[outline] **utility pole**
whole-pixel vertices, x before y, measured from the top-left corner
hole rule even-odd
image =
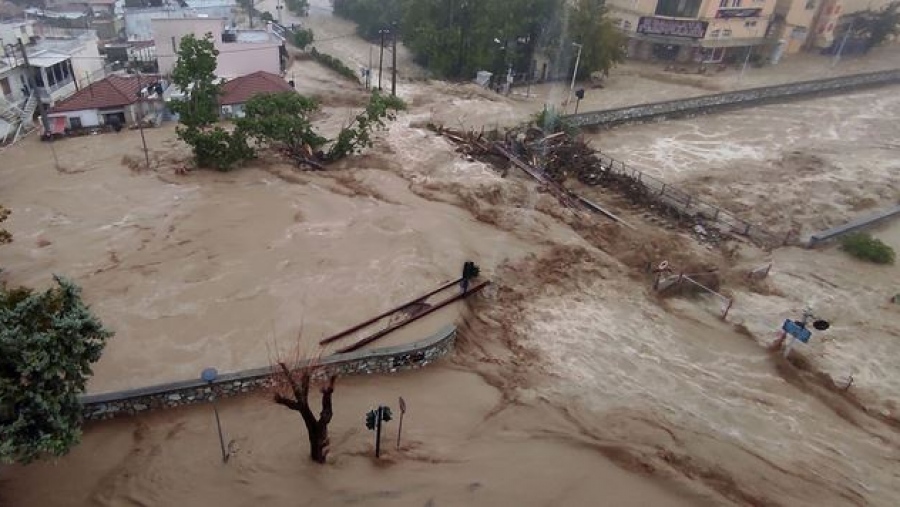
[[[138,95],[138,119],[137,117],[145,157],[146,167],[149,172],[150,166],[149,154],[146,142],[143,125],[143,117],[144,113],[143,102],[143,88],[140,70],[137,66],[137,62],[135,60],[135,68],[139,86]]]
[[[378,86],[378,90],[381,91],[382,87],[382,78],[383,60],[383,56],[385,40],[385,34],[389,32],[384,29],[379,30],[380,38],[380,46],[379,67]]]
[[[369,48],[369,59],[367,71],[366,75],[366,79],[365,86],[368,91],[371,87],[371,72],[373,65],[373,47],[370,43]]]
[[[397,71],[397,25],[395,21],[392,26],[392,88],[391,90],[392,96],[396,97]]]
[[[38,92],[32,68],[31,68],[25,45],[20,37],[18,44],[19,48],[22,53],[27,76],[27,82],[32,91],[36,96],[40,113],[42,125],[44,129],[44,133],[47,134],[50,132],[50,127],[49,120],[47,116],[46,107]],[[52,134],[49,135],[52,141]]]

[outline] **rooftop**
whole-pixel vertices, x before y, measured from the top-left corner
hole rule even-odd
[[[287,82],[278,75],[263,71],[259,71],[254,73],[239,77],[228,81],[223,84],[221,88],[222,92],[219,102],[222,105],[227,105],[240,104],[245,102],[255,95],[270,93],[293,92],[294,90]]]
[[[89,109],[104,109],[129,105],[137,101],[139,90],[156,81],[156,76],[111,75],[80,90],[73,95],[57,103],[49,112],[50,114]]]

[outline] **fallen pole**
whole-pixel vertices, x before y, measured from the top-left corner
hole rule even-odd
[[[440,287],[424,295],[395,307],[350,328],[329,337],[320,340],[319,344],[324,345],[335,341],[344,337],[349,334],[359,330],[376,322],[381,319],[434,295],[451,287],[459,283],[463,278],[461,278],[448,282]]]
[[[635,228],[620,218],[616,215],[593,202],[581,196],[576,194],[576,197],[585,205],[590,209],[601,214],[626,227],[633,230]]]
[[[351,352],[377,340],[396,330],[401,328],[410,323],[428,315],[433,312],[460,299],[464,298],[481,290],[491,283],[489,281],[484,281],[468,290],[464,293],[459,293],[442,301],[422,312],[405,320],[388,327],[356,342],[337,350],[337,353]]]

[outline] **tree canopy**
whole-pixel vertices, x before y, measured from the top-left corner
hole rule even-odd
[[[230,132],[215,124],[219,118],[219,106],[218,102],[221,92],[216,73],[218,51],[214,45],[212,35],[208,33],[204,38],[198,39],[191,33],[182,38],[177,52],[178,58],[172,74],[172,81],[186,96],[185,100],[172,101],[171,106],[172,110],[179,114],[179,125],[176,129],[178,137],[192,147],[195,161],[199,167],[208,167],[220,170],[228,170],[242,161],[253,157],[254,153],[247,143],[243,133],[238,130]]]
[[[0,285],[0,461],[26,463],[48,456],[64,456],[80,439],[81,406],[78,399],[92,373],[91,365],[99,359],[106,342],[112,335],[82,301],[79,287],[65,278],[55,277],[57,287],[37,293],[25,288],[8,289]]]
[[[867,10],[851,15],[853,31],[852,36],[866,40],[866,50],[884,43],[891,36],[900,35],[900,1],[894,1],[877,11],[873,10]]]
[[[12,235],[6,230],[0,227],[0,245],[8,243],[12,241]],[[10,211],[6,208],[0,205],[0,223],[4,222],[10,215]]]
[[[357,22],[359,34],[374,40],[380,29],[398,29],[404,43],[414,53],[415,60],[440,76],[454,78],[471,78],[480,69],[502,74],[509,66],[517,74],[534,72],[533,62],[537,54],[544,53],[550,57],[552,65],[564,74],[570,72],[574,64],[575,54],[570,43],[577,42],[584,45],[579,74],[587,75],[595,71],[605,72],[624,59],[624,38],[609,20],[602,0],[420,0],[335,0],[335,13]],[[399,21],[399,26],[392,28],[392,23]]]

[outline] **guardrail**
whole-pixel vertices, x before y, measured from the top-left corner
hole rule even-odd
[[[562,117],[570,124],[577,127],[592,126],[611,126],[663,117],[675,117],[717,110],[755,105],[839,92],[846,90],[900,83],[900,69],[892,70],[776,85],[667,101],[648,103],[613,109],[586,112]]]
[[[724,227],[725,231],[741,235],[764,247],[771,248],[787,245],[792,241],[792,237],[788,235],[781,236],[768,231],[759,225],[747,221],[728,211],[703,201],[680,189],[611,157],[597,150],[596,156],[601,160],[601,165],[612,173],[624,175],[639,183],[655,195],[656,199],[675,208],[685,215],[694,216],[701,216],[704,220],[716,223]]]
[[[807,248],[811,248],[819,244],[852,232],[855,232],[879,223],[890,218],[900,215],[900,204],[891,208],[884,210],[872,215],[851,221],[847,223],[812,235],[807,243]]]

